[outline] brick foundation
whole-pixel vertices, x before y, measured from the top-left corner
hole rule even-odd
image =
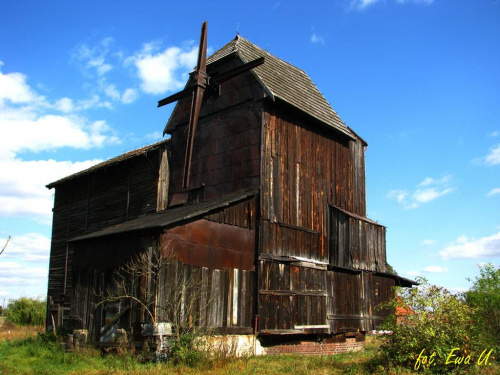
[[[364,341],[357,342],[355,338],[347,338],[345,342],[327,343],[307,341],[296,342],[292,343],[275,345],[264,348],[264,354],[270,355],[289,354],[320,355],[329,355],[350,352],[354,352],[362,350],[365,345]]]

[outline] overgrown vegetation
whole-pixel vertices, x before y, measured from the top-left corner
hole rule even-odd
[[[396,288],[396,297],[381,307],[392,309],[398,313],[390,315],[384,324],[384,328],[394,332],[381,347],[381,364],[387,368],[399,367],[432,373],[476,373],[488,371],[493,363],[498,364],[500,303],[500,272],[490,265],[480,267],[481,276],[476,279],[471,290],[462,295],[455,295],[443,288],[431,285],[423,278],[418,278],[419,286],[410,289]]]
[[[496,353],[500,353],[500,269],[495,270],[492,264],[480,265],[480,276],[475,279],[470,290],[464,293],[464,297],[468,304],[474,309],[473,320],[473,325],[482,337],[482,342],[488,346],[494,349]]]
[[[292,355],[236,358],[222,355],[208,355],[204,353],[198,353],[199,358],[194,361],[192,355],[184,361],[178,356],[178,360],[162,363],[155,363],[148,361],[143,361],[142,353],[133,351],[124,347],[115,352],[111,352],[104,355],[96,349],[88,347],[81,348],[77,351],[65,352],[63,348],[62,339],[50,334],[44,334],[32,338],[0,342],[0,374],[55,374],[207,374],[217,375],[252,374],[291,374],[297,375],[322,374],[365,374],[374,373],[371,368],[371,362],[377,355],[378,339],[372,338],[368,340],[366,351],[332,356],[306,356]],[[381,369],[377,374],[386,374],[385,369]],[[410,372],[403,370],[398,374],[410,374]]]
[[[156,355],[162,357],[168,356],[174,361],[193,365],[202,360],[194,342],[198,337],[211,334],[213,330],[208,325],[211,313],[214,296],[207,297],[206,291],[208,280],[208,276],[203,276],[201,272],[191,272],[180,262],[176,261],[176,255],[173,251],[167,254],[162,253],[161,248],[156,246],[141,252],[132,257],[114,272],[110,286],[104,291],[94,291],[100,300],[97,306],[113,303],[119,304],[122,308],[126,306],[140,315],[141,322],[148,324],[152,333],[158,323],[167,322],[174,337],[169,344],[168,350],[160,349],[164,347],[162,341],[152,339],[150,343],[158,348]],[[117,320],[114,324],[120,324]]]
[[[46,301],[38,299],[22,297],[15,300],[11,300],[8,306],[9,307],[2,312],[7,321],[17,325],[43,325],[46,314]]]

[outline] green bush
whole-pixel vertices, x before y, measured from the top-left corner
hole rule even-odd
[[[5,319],[13,324],[22,325],[43,325],[46,314],[46,301],[32,298],[21,297],[21,298],[15,300],[11,300],[7,308],[4,312]]]
[[[190,333],[186,333],[179,336],[177,340],[173,341],[171,348],[171,358],[174,364],[179,365],[186,365],[190,367],[197,367],[201,364],[208,361],[209,358],[206,358],[206,354],[202,351],[198,350],[195,340],[196,336]]]
[[[399,318],[394,314],[390,315],[384,324],[384,328],[394,331],[392,335],[380,349],[387,366],[400,366],[415,370],[432,372],[441,374],[450,372],[471,371],[475,365],[481,353],[481,344],[475,331],[471,329],[473,321],[473,310],[465,301],[452,294],[443,288],[428,284],[426,279],[418,278],[419,286],[410,289],[397,288],[395,298],[383,307],[400,311]],[[461,361],[460,365],[454,362]]]
[[[497,355],[500,350],[500,343],[498,338],[500,337],[500,269],[495,269],[491,263],[484,265],[480,265],[480,276],[475,279],[470,290],[464,293],[464,297],[468,304],[472,307],[474,312],[473,316],[475,329],[482,338],[482,341],[491,347],[495,347]]]

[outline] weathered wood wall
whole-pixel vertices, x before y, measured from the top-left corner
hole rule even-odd
[[[163,321],[178,321],[179,327],[187,327],[194,325],[210,328],[219,333],[252,333],[253,318],[253,294],[255,277],[253,272],[237,269],[217,269],[190,265],[177,261],[166,266],[161,281],[162,287],[158,296],[158,303],[159,319]],[[174,311],[171,304],[178,304],[179,309],[174,310],[178,317],[173,317]],[[179,296],[184,300],[179,303]]]
[[[123,161],[67,181],[63,181],[55,186],[55,193],[51,251],[49,270],[48,294],[55,304],[63,304],[68,309],[72,283],[72,261],[73,251],[66,241],[72,238],[116,224],[155,212],[157,205],[158,172],[162,153],[167,145],[162,143],[157,147]]]
[[[335,267],[385,272],[385,228],[366,219],[364,142],[359,138],[355,141],[320,127],[313,121],[277,103],[277,105],[265,107],[263,134],[261,200],[259,286],[259,329],[267,333],[292,332],[297,326],[316,327],[327,327],[326,331],[333,333],[349,330],[363,330],[372,329],[379,316],[373,309],[373,301],[387,295],[393,280],[378,277],[378,290],[384,290],[375,298],[371,273],[352,270],[338,271]]]
[[[395,284],[395,279],[381,275],[375,275],[369,272],[350,270],[336,270],[327,272],[327,305],[328,313],[327,318],[331,333],[344,332],[351,332],[372,330],[378,327],[389,312],[388,310],[378,310],[377,305],[382,302],[388,300],[391,295],[391,289]]]
[[[190,179],[190,189],[203,187],[204,200],[212,200],[238,190],[259,187],[260,179],[260,152],[262,113],[262,102],[257,100],[263,97],[263,88],[250,72],[231,79],[220,86],[220,94],[206,91],[194,140]],[[169,121],[167,129],[171,137],[172,149],[170,169],[171,173],[170,187],[171,203],[183,203],[186,199],[185,189],[182,188],[188,123],[191,98],[179,101]],[[224,70],[233,67],[237,60],[232,60],[215,64],[211,68]]]
[[[346,212],[331,206],[331,210],[330,255],[330,265],[335,266],[367,270],[385,272],[386,266],[385,227],[360,217],[355,217]]]
[[[261,252],[271,254],[285,253],[294,256],[305,256],[318,261],[328,262],[329,214],[328,205],[334,205],[364,217],[366,211],[364,192],[364,156],[361,141],[351,141],[331,131],[323,130],[314,122],[282,106],[266,107],[263,140],[261,197],[263,235]]]
[[[259,261],[259,330],[263,333],[270,334],[282,331],[304,333],[300,326],[317,326],[326,324],[326,271],[317,269],[269,261]],[[307,332],[314,332],[314,329],[306,329]]]
[[[158,302],[157,309],[160,319],[173,320],[171,306],[177,303],[180,293],[184,299],[181,308],[177,312],[181,325],[193,323],[193,319],[203,326],[226,332],[251,333],[255,308],[255,274],[256,220],[255,215],[257,195],[246,200],[210,213],[199,219],[154,232],[134,232],[94,239],[79,241],[71,244],[75,249],[73,269],[75,282],[71,306],[71,315],[79,319],[92,331],[93,339],[103,326],[102,307],[96,309],[92,307],[100,301],[97,291],[113,290],[114,286],[112,280],[114,271],[134,255],[149,248],[160,247],[163,258],[169,260],[164,266],[158,288]],[[131,310],[119,323],[129,331],[134,323],[148,320],[137,303],[126,304]],[[190,297],[194,298],[194,304],[189,303]],[[136,293],[140,293],[136,285]]]

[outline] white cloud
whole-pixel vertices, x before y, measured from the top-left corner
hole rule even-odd
[[[169,91],[177,90],[182,88],[187,78],[187,74],[196,64],[198,46],[191,46],[187,48],[170,47],[160,51],[157,43],[149,43],[144,45],[142,50],[127,59],[126,62],[135,66],[141,82],[141,90],[150,94],[160,94]]]
[[[351,4],[354,8],[361,9],[365,9],[365,8],[378,2],[380,0],[355,0],[351,2]]]
[[[451,188],[440,189],[436,188],[432,187],[434,188],[422,189],[418,189],[413,193],[412,198],[416,203],[426,203],[431,201],[441,196],[443,196],[453,191],[453,189]]]
[[[147,134],[145,137],[145,138],[155,140],[161,140],[163,137],[163,135],[161,131],[155,131],[155,132]]]
[[[0,108],[9,102],[17,104],[20,103],[30,103],[43,98],[39,98],[26,82],[26,75],[17,72],[4,74],[0,71]],[[0,64],[1,67],[4,64]]]
[[[492,166],[500,164],[500,144],[497,144],[497,145],[491,148],[489,153],[483,159],[484,163],[488,165]]]
[[[432,246],[436,244],[436,241],[431,239],[426,239],[421,242],[421,245],[428,246]]]
[[[50,114],[44,115],[28,114],[24,119],[18,118],[14,119],[4,116],[0,112],[0,144],[3,154],[7,151],[16,153],[24,151],[36,152],[50,150],[63,147],[71,147],[85,149],[102,146],[107,143],[119,143],[118,137],[109,134],[110,128],[104,121],[97,121],[90,123],[84,118],[72,115],[63,116]]]
[[[44,186],[63,177],[87,168],[101,161],[97,160],[79,162],[44,160],[26,161],[16,158],[8,159],[0,160],[0,170],[9,171],[2,176],[0,183],[0,216],[9,217],[26,217],[45,224],[50,224],[52,218],[53,196],[53,192]]]
[[[397,3],[402,4],[407,4],[411,3],[419,5],[429,5],[433,3],[435,1],[433,0],[396,0]]]
[[[320,36],[315,33],[314,32],[311,36],[311,42],[314,43],[324,44],[325,42],[324,38]]]
[[[439,184],[437,185],[441,185],[449,183],[451,180],[452,175],[446,175],[438,179],[430,178],[431,177],[426,177],[422,182],[417,185],[419,187],[429,186]]]
[[[448,268],[447,267],[435,266],[426,266],[422,271],[422,272],[431,273],[439,273],[448,272]]]
[[[421,204],[430,202],[438,198],[448,194],[455,190],[451,186],[452,175],[446,175],[438,179],[427,177],[416,186],[415,190],[411,193],[406,190],[390,190],[387,195],[387,199],[393,199],[405,209],[411,209],[419,207]]]
[[[75,111],[75,106],[73,100],[70,98],[65,97],[56,101],[54,105],[54,108],[64,113],[69,113]]]
[[[127,88],[123,93],[121,99],[122,103],[127,104],[129,104],[133,102],[137,99],[138,95],[137,90],[131,88]]]
[[[4,298],[13,299],[23,296],[32,297],[37,297],[45,295],[47,286],[48,272],[48,266],[50,247],[50,238],[36,233],[27,233],[19,236],[13,236],[1,256],[0,269],[0,284],[3,288],[0,292],[0,296]],[[5,244],[7,238],[0,238],[0,244]]]
[[[104,88],[104,92],[105,92],[107,96],[114,100],[120,100],[121,96],[117,89],[116,89],[115,85],[111,84],[109,84]]]
[[[348,10],[362,10],[372,6],[377,3],[386,2],[386,0],[351,0],[350,4],[349,5]],[[404,5],[405,4],[426,5],[430,5],[435,1],[433,0],[395,0],[396,3]]]
[[[489,135],[492,137],[496,137],[500,135],[500,132],[498,131],[494,131]]]
[[[0,82],[7,82],[9,90],[2,90],[0,102],[0,168],[3,172],[0,182],[0,215],[8,217],[26,217],[44,223],[51,223],[52,193],[45,188],[46,184],[95,164],[97,160],[78,163],[67,161],[43,160],[25,160],[20,156],[24,153],[34,153],[59,149],[65,147],[84,149],[119,143],[119,140],[105,121],[90,121],[86,118],[73,112],[77,109],[97,105],[99,98],[93,97],[90,104],[80,100],[75,103],[71,98],[62,98],[51,103],[27,84],[25,76],[19,73],[3,74],[0,70]]]
[[[102,40],[96,45],[92,47],[86,44],[79,45],[75,50],[72,55],[73,60],[80,64],[83,69],[89,74],[97,74],[97,76],[104,76],[114,68],[110,63],[106,62],[107,57],[110,52],[110,47],[115,40],[111,37],[107,37]]]
[[[2,256],[8,259],[15,258],[20,261],[37,262],[48,262],[50,249],[50,239],[47,237],[37,233],[28,233],[18,236],[12,237],[9,242]],[[0,244],[4,245],[8,239],[0,239]]]
[[[409,193],[405,190],[391,190],[387,195],[388,198],[396,200],[398,204],[404,203]]]
[[[500,232],[499,232],[490,236],[484,237],[477,239],[468,237],[464,235],[459,236],[455,241],[450,244],[443,250],[439,252],[440,256],[445,260],[452,259],[465,259],[482,258],[496,256],[500,256]]]
[[[488,192],[486,196],[489,197],[495,195],[500,194],[500,188],[495,188],[493,189]]]

